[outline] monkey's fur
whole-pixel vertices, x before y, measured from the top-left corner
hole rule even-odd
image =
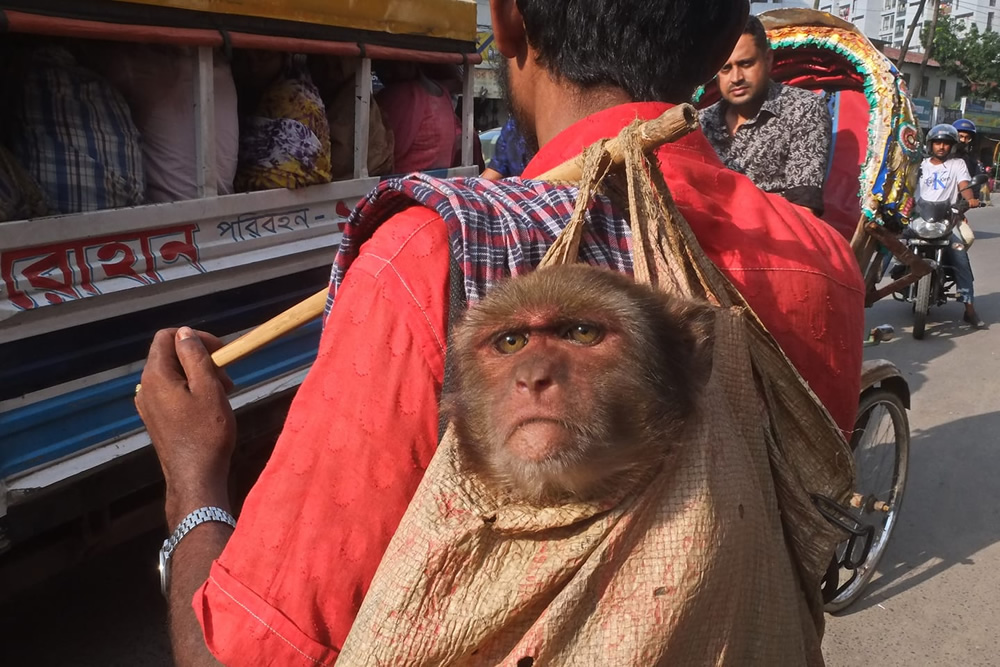
[[[450,354],[454,355],[456,383],[442,404],[456,427],[461,464],[503,497],[538,505],[597,499],[630,487],[656,470],[696,408],[699,391],[710,373],[712,309],[709,305],[672,297],[612,271],[583,265],[569,265],[539,270],[498,285],[468,311],[454,332]]]

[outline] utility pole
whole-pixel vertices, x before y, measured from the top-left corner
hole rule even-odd
[[[920,93],[913,96],[918,96],[926,94],[924,90],[923,82],[927,64],[933,49],[934,40],[936,35],[936,27],[938,20],[940,8],[940,0],[933,0],[934,4],[931,22],[924,44],[924,51],[923,56],[918,73],[918,82]]]
[[[920,0],[915,15],[908,28],[907,33],[899,54],[896,64],[897,69],[901,71],[915,30],[920,23],[920,19],[927,0]],[[906,0],[898,0],[901,2],[906,2]]]

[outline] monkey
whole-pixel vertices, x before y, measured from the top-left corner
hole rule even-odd
[[[715,311],[708,304],[671,296],[614,271],[580,264],[545,268],[498,284],[467,310],[453,330],[449,353],[454,355],[454,383],[441,402],[456,431],[460,469],[476,476],[503,498],[541,506],[598,499],[633,485],[655,472],[689,421],[711,369],[711,335]]]

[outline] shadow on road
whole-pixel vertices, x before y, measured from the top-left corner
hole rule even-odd
[[[974,230],[976,240],[982,240],[1000,237],[1000,232],[991,232],[985,231],[979,227]]]
[[[954,348],[958,339],[972,335],[987,335],[986,332],[975,330],[962,321],[963,305],[955,302],[931,308],[923,340],[912,339],[913,316],[910,304],[887,299],[880,302],[866,313],[866,323],[868,327],[889,323],[896,330],[894,339],[878,346],[867,348],[864,355],[866,359],[883,358],[893,362],[900,370],[910,386],[911,394],[922,388],[926,380],[926,368],[932,360],[944,356]],[[1000,328],[1000,291],[977,297],[976,304],[978,313],[991,327]]]
[[[898,525],[879,568],[879,578],[869,585],[865,597],[840,615],[858,613],[917,586],[956,566],[973,565],[978,552],[1000,541],[1000,457],[993,439],[982,439],[982,434],[1000,433],[1000,411],[988,414],[961,419],[918,433],[911,442],[909,474]]]

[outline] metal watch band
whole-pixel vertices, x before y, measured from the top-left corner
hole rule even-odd
[[[159,567],[162,593],[167,597],[169,588],[169,562],[173,552],[180,541],[194,528],[203,523],[212,521],[224,523],[234,528],[236,527],[236,521],[232,515],[224,509],[213,506],[207,506],[196,509],[183,518],[174,531],[164,542],[159,553]]]

